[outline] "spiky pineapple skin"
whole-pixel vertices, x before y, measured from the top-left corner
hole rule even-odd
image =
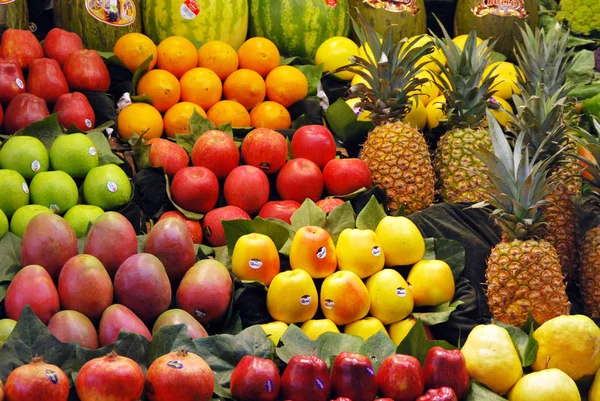
[[[428,147],[423,135],[416,129],[402,122],[388,122],[375,127],[369,134],[361,152],[360,157],[369,167],[373,177],[373,182],[387,192],[386,207],[392,211],[397,211],[404,205],[406,214],[422,210],[433,204],[435,193],[435,175]]]
[[[558,180],[564,184],[569,195],[576,198],[581,196],[582,192],[583,178],[583,167],[577,158],[578,156],[577,142],[568,136],[563,143],[564,149],[564,155],[562,159],[562,163],[555,169],[554,174]]]
[[[489,257],[486,271],[488,303],[493,319],[509,325],[520,327],[526,322],[529,310],[538,323],[542,323],[557,316],[569,314],[570,304],[567,296],[558,255],[555,249],[549,242],[542,240],[529,239],[525,240],[502,241],[493,248]]]
[[[580,287],[584,305],[584,310],[585,314],[591,317],[600,317],[600,225],[587,231],[584,237],[581,252],[579,270]]]
[[[480,202],[486,200],[486,191],[490,185],[485,173],[488,169],[483,162],[474,155],[473,151],[479,148],[484,148],[491,151],[492,147],[491,137],[488,131],[482,128],[455,128],[445,133],[439,140],[435,155],[434,162],[440,193],[445,202]]]

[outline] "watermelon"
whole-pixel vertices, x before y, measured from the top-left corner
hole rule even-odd
[[[7,28],[22,29],[27,29],[29,21],[27,0],[0,0],[0,36]]]
[[[250,0],[250,35],[266,37],[275,43],[283,55],[290,56],[298,56],[307,60],[313,61],[318,47],[329,38],[336,36],[348,36],[350,28],[349,9],[348,0]]]
[[[85,47],[99,51],[112,51],[115,43],[122,36],[128,33],[142,31],[141,9],[139,0],[54,0],[53,11],[55,26],[77,34],[81,37]]]
[[[143,0],[143,19],[144,33],[151,38],[155,43],[159,43],[166,38],[172,36],[182,36],[190,40],[198,47],[209,40],[222,40],[237,49],[246,39],[248,27],[248,0]]]

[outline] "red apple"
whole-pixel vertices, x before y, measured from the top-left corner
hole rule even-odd
[[[417,399],[417,401],[458,401],[457,395],[451,387],[442,387],[440,388],[432,389],[428,390],[425,394]]]
[[[71,91],[83,91],[104,92],[108,91],[110,84],[110,74],[104,62],[99,54],[94,50],[84,50],[77,50],[71,53],[64,62],[63,70]]]
[[[58,28],[54,28],[49,31],[44,40],[43,45],[43,50],[46,57],[56,60],[62,68],[68,56],[74,51],[84,49],[84,47],[81,39],[77,34]]]
[[[4,114],[3,116],[3,109],[1,103],[0,104],[0,127],[2,126]]]
[[[159,221],[163,220],[170,217],[176,218],[180,220],[184,223],[188,230],[195,244],[201,244],[203,237],[203,231],[201,225],[199,221],[193,220],[186,218],[181,212],[174,210],[176,211],[169,211],[165,212],[160,216]]]
[[[400,354],[394,354],[384,360],[379,369],[377,376],[377,381],[380,393],[383,397],[391,398],[395,401],[413,401],[424,393],[424,377],[420,362],[415,358],[411,356]]]
[[[211,130],[202,134],[195,142],[192,153],[192,164],[195,166],[201,166],[210,169],[216,176],[220,180],[225,179],[232,170],[239,165],[239,151],[233,139],[227,133],[217,130]]]
[[[335,208],[345,203],[346,202],[342,199],[338,198],[326,198],[320,200],[316,202],[316,206],[320,208],[327,214],[331,213]]]
[[[256,167],[248,165],[239,166],[232,170],[225,180],[224,189],[224,195],[228,204],[239,207],[250,215],[254,214],[259,211],[264,204],[268,201],[270,189],[269,181],[266,175],[263,171]]]
[[[345,159],[334,159],[328,162],[323,171],[323,175],[326,189],[329,194],[335,196],[341,196],[350,194],[364,187],[368,189],[372,186],[372,175],[367,165],[361,160],[357,158],[347,158]]]
[[[293,200],[284,200],[280,201],[270,201],[263,205],[259,212],[259,216],[262,218],[276,218],[284,221],[291,225],[291,217],[295,211],[301,207],[301,204]]]
[[[281,378],[281,398],[285,400],[304,401],[328,401],[331,389],[331,383],[327,366],[323,360],[315,356],[295,356],[290,359],[286,368]]]
[[[226,245],[226,240],[223,227],[221,221],[224,220],[238,220],[240,219],[251,220],[250,216],[241,208],[234,206],[224,206],[226,207],[217,208],[210,211],[205,215],[202,222],[204,237],[210,246],[217,247]]]
[[[23,69],[28,69],[33,60],[44,57],[43,49],[39,41],[29,29],[21,30],[9,28],[3,32],[0,42],[0,58],[15,58]]]
[[[428,389],[436,389],[442,387],[449,387],[453,389],[459,399],[463,398],[467,395],[470,385],[470,378],[466,366],[465,358],[460,350],[446,350],[438,346],[434,346],[428,352],[425,360],[424,371],[425,387]]]
[[[65,127],[68,128],[74,125],[78,129],[83,132],[90,130],[95,127],[95,113],[86,96],[79,92],[74,92],[61,95],[57,100],[52,113],[60,113],[58,116],[58,122]]]
[[[292,158],[305,158],[310,160],[317,164],[322,170],[328,162],[336,157],[337,146],[331,132],[325,127],[321,125],[309,125],[299,128],[294,134],[291,143]]]
[[[56,60],[48,58],[40,58],[32,61],[28,73],[27,84],[28,92],[32,94],[40,97],[45,100],[48,104],[53,105],[61,95],[69,93],[69,87],[60,66]]]
[[[241,401],[273,401],[277,399],[280,389],[280,378],[278,368],[272,360],[246,355],[241,359],[232,372],[230,383],[230,388],[234,399]]]
[[[171,185],[171,191],[174,202],[183,209],[198,213],[205,213],[211,210],[215,205],[218,199],[219,191],[219,184],[217,179],[213,172],[204,167],[192,166],[194,167],[186,167],[178,171],[173,178]]]
[[[310,199],[316,202],[321,197],[323,190],[323,176],[318,166],[313,162],[307,159],[301,158],[293,159],[284,165],[281,169],[278,175],[276,185],[279,196],[285,200],[294,200],[302,204],[306,198]]]
[[[174,177],[176,173],[189,165],[189,156],[186,150],[175,142],[160,138],[152,138],[146,144],[151,146],[149,154],[149,162],[152,167],[162,167],[165,172],[170,178]]]
[[[6,110],[4,120],[4,126],[8,135],[12,134],[36,121],[38,121],[49,116],[49,112],[45,101],[37,96],[27,93],[23,93],[16,96],[10,103]]]
[[[0,59],[0,104],[7,106],[13,98],[22,93],[26,93],[26,85],[20,64],[15,58]]]
[[[375,399],[377,392],[377,379],[370,360],[366,356],[354,353],[342,352],[335,359],[331,371],[332,393],[334,397],[347,397],[354,401],[371,401]]]
[[[285,137],[281,134],[273,130],[266,128],[256,128],[247,134],[242,144],[242,156],[247,164],[260,168],[267,174],[273,174],[280,170],[282,166],[286,163],[288,152],[288,146]]]

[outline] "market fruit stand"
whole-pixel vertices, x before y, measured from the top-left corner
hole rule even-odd
[[[600,115],[597,29],[585,29],[569,2],[317,0],[56,1],[52,2],[0,1],[0,265],[2,305],[0,324],[0,399],[79,400],[137,399],[338,400],[600,400],[600,308],[597,228],[600,185]]]

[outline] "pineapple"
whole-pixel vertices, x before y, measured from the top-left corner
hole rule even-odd
[[[485,189],[489,184],[484,174],[485,166],[474,154],[473,150],[483,147],[490,150],[492,145],[488,131],[484,128],[487,103],[493,93],[493,70],[486,74],[493,46],[487,40],[478,45],[475,30],[470,33],[462,50],[453,42],[444,29],[445,42],[436,36],[435,40],[436,44],[444,54],[447,60],[447,66],[438,62],[441,72],[435,74],[435,81],[446,100],[447,121],[451,128],[438,141],[434,162],[440,192],[443,199],[448,202],[481,202],[485,196]]]
[[[388,210],[395,211],[403,208],[407,214],[424,209],[433,203],[435,194],[435,176],[427,143],[419,130],[403,122],[402,119],[416,102],[416,95],[410,95],[427,80],[414,77],[420,69],[419,59],[433,51],[433,43],[428,43],[421,47],[414,46],[419,39],[418,37],[402,50],[402,42],[393,43],[391,26],[387,30],[381,43],[373,28],[359,12],[358,23],[352,21],[362,45],[371,49],[373,55],[367,55],[365,59],[354,55],[351,59],[352,64],[345,68],[360,75],[368,83],[353,85],[350,90],[350,97],[358,97],[360,101],[357,106],[370,113],[370,118],[376,127],[370,131],[359,156],[369,166],[375,184],[386,190],[387,196],[386,205]]]
[[[543,212],[544,206],[549,202],[545,199],[550,191],[548,171],[552,158],[540,159],[537,151],[531,159],[525,143],[525,132],[521,131],[512,149],[499,124],[488,110],[489,128],[493,144],[493,153],[483,148],[476,152],[488,169],[487,176],[492,185],[487,191],[488,202],[494,209],[493,215],[503,232],[502,241],[493,248],[489,257],[486,271],[488,304],[493,318],[501,322],[519,327],[525,324],[529,311],[537,321],[542,323],[554,317],[570,313],[570,305],[567,295],[558,254],[552,244],[539,237],[545,226]]]

